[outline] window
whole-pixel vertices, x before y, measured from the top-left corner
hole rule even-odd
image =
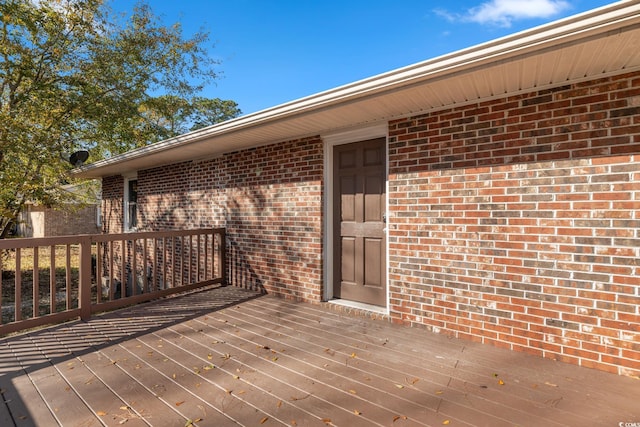
[[[98,228],[102,227],[102,207],[101,203],[97,203],[99,204],[96,204],[96,225]]]
[[[135,178],[125,180],[125,192],[124,196],[125,200],[124,207],[124,225],[125,231],[129,231],[136,230],[137,226],[137,179]]]

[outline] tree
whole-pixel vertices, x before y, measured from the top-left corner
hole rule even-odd
[[[158,140],[157,128],[149,125],[149,111],[160,111],[167,106],[149,94],[163,93],[170,99],[194,99],[202,88],[217,78],[217,63],[208,53],[209,34],[203,31],[186,38],[179,24],[163,26],[147,4],[139,3],[129,15],[115,14],[100,0],[1,0],[0,5],[0,238],[5,237],[26,202],[30,201],[50,206],[59,204],[70,196],[59,188],[68,178],[66,171],[71,167],[66,160],[68,154],[79,149],[90,149],[92,161],[120,153]],[[166,135],[181,131],[183,124],[176,121]]]
[[[218,98],[211,99],[198,96],[188,99],[172,95],[164,95],[150,99],[142,105],[141,113],[142,113],[141,131],[147,133],[150,141],[158,141],[199,129],[240,116],[241,112],[236,102],[229,100],[222,100]]]

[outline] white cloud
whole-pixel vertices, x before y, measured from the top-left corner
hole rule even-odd
[[[537,18],[549,18],[569,8],[570,6],[569,2],[562,0],[490,0],[470,9],[464,14],[455,14],[441,10],[434,11],[439,15],[450,21],[474,22],[482,24],[491,24],[505,27],[509,27],[514,20]]]

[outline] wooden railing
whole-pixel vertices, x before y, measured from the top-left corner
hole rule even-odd
[[[51,237],[0,240],[0,272],[2,280],[0,299],[0,335],[77,318],[88,320],[92,314],[214,284],[226,285],[225,229],[200,229],[193,230]]]

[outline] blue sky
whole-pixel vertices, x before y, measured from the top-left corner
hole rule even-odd
[[[222,75],[215,85],[209,87],[201,95],[235,100],[245,115],[254,112],[398,68],[409,65],[611,3],[606,0],[431,0],[400,0],[394,1],[364,0],[146,0],[156,15],[160,15],[166,24],[181,23],[186,34],[202,29],[208,30],[215,44],[210,53],[222,62],[218,69]],[[135,4],[135,0],[112,0],[111,6],[118,10],[128,10]]]

